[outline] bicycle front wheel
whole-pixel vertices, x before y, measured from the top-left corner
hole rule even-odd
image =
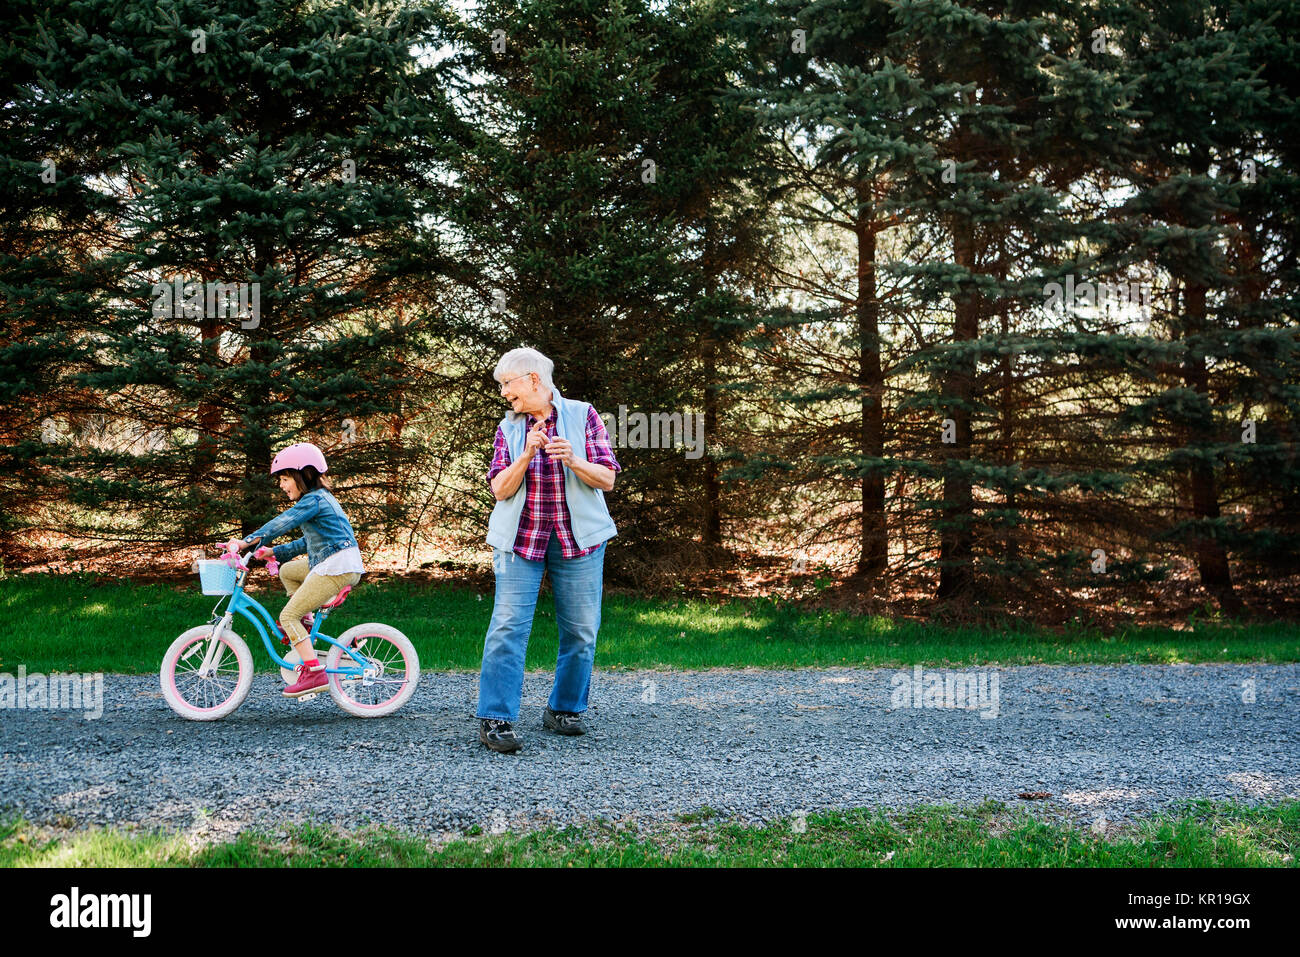
[[[329,693],[341,709],[356,717],[379,717],[391,714],[408,701],[415,691],[420,672],[418,656],[412,643],[398,629],[379,623],[367,623],[350,628],[337,639],[345,646],[355,645],[359,655],[367,661],[363,674],[355,677],[336,673],[329,675]],[[326,661],[327,670],[360,666],[338,646],[332,646]]]
[[[201,668],[206,655],[213,625],[202,625],[186,631],[175,640],[165,654],[160,671],[161,686],[165,701],[180,715],[191,720],[208,721],[220,719],[230,714],[242,704],[250,690],[253,678],[253,659],[247,644],[229,628],[221,635],[210,667],[206,672]]]

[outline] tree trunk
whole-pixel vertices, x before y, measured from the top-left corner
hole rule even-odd
[[[953,470],[954,466],[969,459],[972,445],[972,430],[970,404],[974,392],[975,362],[971,359],[963,361],[958,369],[951,373],[945,394],[950,401],[946,405],[948,416],[955,421],[955,443],[944,445],[944,457],[949,467],[944,479],[940,555],[940,580],[936,596],[940,599],[957,598],[966,595],[972,582],[971,558],[973,549],[972,523],[973,511],[973,494],[970,478]],[[972,284],[971,291],[955,297],[954,341],[958,344],[979,338],[979,300]],[[973,274],[975,270],[973,226],[968,221],[958,220],[953,225],[954,263]]]
[[[721,546],[721,490],[717,460],[707,453],[709,443],[716,440],[719,415],[717,358],[717,336],[712,328],[705,327],[702,346],[702,359],[704,382],[704,408],[703,437],[705,452],[703,459],[705,492],[704,501],[705,509],[701,532],[708,567],[715,567],[718,550]],[[704,256],[706,295],[711,299],[717,289],[717,272],[714,258],[715,222],[711,217],[706,220]]]
[[[876,231],[870,179],[859,178],[856,183],[857,212],[855,224],[858,258],[856,310],[860,348],[858,379],[862,414],[861,455],[880,459],[884,453],[883,404],[884,387],[880,352],[879,315],[880,310],[876,281]],[[855,575],[863,577],[876,576],[884,572],[887,564],[888,533],[886,520],[884,474],[877,470],[861,478],[861,498],[860,555]]]
[[[242,534],[247,535],[266,522],[275,510],[271,492],[271,484],[267,478],[272,456],[270,437],[262,431],[245,426],[241,443],[244,454],[244,491],[241,518]],[[255,328],[244,331],[249,338],[249,358],[251,362],[268,363],[273,355],[270,345],[273,338],[275,321],[274,307],[269,308],[265,297],[260,297],[259,323]],[[268,403],[267,390],[269,383],[259,382],[249,386],[245,400],[244,421],[260,423],[269,421],[269,417],[262,411]],[[270,262],[258,261],[254,267],[256,276],[264,276]]]
[[[1197,565],[1202,584],[1216,597],[1224,611],[1240,611],[1241,603],[1234,590],[1226,550],[1221,542],[1208,535],[1198,534],[1194,540]],[[1196,520],[1214,521],[1219,519],[1218,485],[1213,464],[1198,459],[1189,466],[1193,515]],[[1205,326],[1206,304],[1206,286],[1188,283],[1185,296],[1186,321],[1190,330],[1201,331]],[[1194,355],[1189,348],[1184,367],[1186,385],[1201,395],[1208,395],[1208,373],[1204,355]],[[1200,424],[1191,428],[1191,437],[1202,442],[1212,442],[1214,437],[1208,424]]]
[[[1015,409],[1014,384],[1012,357],[1009,353],[1002,356],[1000,363],[1001,389],[1001,427],[1003,448],[1002,465],[1008,469],[1015,463],[1015,456],[1013,450]],[[1019,560],[1019,526],[1007,524],[1004,534],[1003,559],[1009,564]],[[1009,333],[1009,308],[1004,304],[999,309],[1001,334],[1005,340]],[[1004,500],[1008,513],[1014,512],[1017,505],[1016,491],[1013,485],[1004,493]],[[1000,279],[1005,280],[1005,274]]]
[[[715,440],[719,415],[717,389],[716,353],[717,349],[715,337],[706,331],[703,352],[703,365],[705,381],[704,394],[704,437],[706,453],[703,458],[705,493],[705,511],[702,532],[702,541],[705,547],[709,567],[714,567],[715,550],[721,547],[721,489],[716,459],[707,454],[708,442]]]
[[[197,440],[188,479],[189,486],[207,503],[215,492],[214,473],[220,444],[217,437],[222,424],[222,411],[216,400],[219,396],[219,389],[205,388],[197,410]],[[183,535],[187,544],[203,544],[213,538],[215,518],[210,507],[201,504],[189,511],[185,519]],[[198,321],[201,340],[199,351],[208,367],[215,368],[219,361],[218,338],[221,332],[222,319],[206,316]]]

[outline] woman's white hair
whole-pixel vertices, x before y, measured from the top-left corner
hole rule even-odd
[[[534,372],[538,374],[542,385],[546,390],[555,391],[551,376],[554,368],[554,362],[535,349],[525,347],[512,350],[504,354],[498,362],[493,375],[496,380],[502,384],[518,376]]]

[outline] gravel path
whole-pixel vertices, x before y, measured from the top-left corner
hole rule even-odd
[[[374,820],[428,833],[462,830],[475,823],[492,832],[587,819],[664,821],[708,804],[724,818],[755,823],[802,811],[861,806],[899,808],[918,803],[974,804],[991,797],[1049,816],[1116,823],[1190,797],[1266,800],[1300,796],[1300,665],[1004,667],[983,674],[998,677],[996,717],[958,708],[912,707],[912,671],[880,669],[600,672],[594,676],[588,736],[560,739],[539,727],[551,675],[540,672],[527,675],[521,724],[525,749],[513,757],[489,753],[477,743],[476,673],[425,673],[413,701],[391,718],[368,721],[347,717],[324,695],[306,703],[282,699],[277,677],[258,674],[244,707],[222,722],[196,724],[173,714],[160,695],[156,676],[106,676],[102,719],[52,710],[0,710],[0,810],[15,811],[38,823],[165,825],[220,837],[255,823],[270,825],[311,817],[345,826]],[[1018,792],[1050,792],[1045,800],[1017,800]]]

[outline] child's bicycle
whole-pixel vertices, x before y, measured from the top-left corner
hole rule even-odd
[[[252,684],[254,665],[249,646],[230,627],[236,612],[248,620],[259,633],[270,657],[279,664],[284,682],[294,682],[298,655],[290,651],[291,659],[279,657],[269,636],[278,632],[275,618],[258,602],[242,590],[250,570],[247,558],[228,552],[219,560],[199,561],[201,591],[206,595],[230,596],[224,615],[217,616],[224,599],[218,600],[208,624],[194,627],[176,638],[163,657],[160,673],[163,696],[176,713],[193,720],[216,720],[231,714],[244,702]],[[342,710],[357,717],[381,717],[395,712],[414,694],[421,670],[414,646],[399,630],[380,622],[356,625],[335,639],[319,631],[331,612],[345,601],[350,587],[320,608],[309,635],[314,647],[318,637],[330,645],[325,661],[329,693]],[[314,694],[297,699],[309,700]]]

